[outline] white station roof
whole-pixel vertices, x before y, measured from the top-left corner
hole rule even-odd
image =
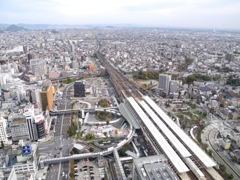
[[[156,140],[157,140],[159,144],[168,157],[175,167],[179,173],[183,173],[189,171],[189,169],[188,168],[176,153],[168,143],[166,140],[155,126],[147,116],[136,102],[132,97],[129,97],[128,100],[131,105],[138,114],[140,118],[141,118],[145,125],[149,130],[152,134],[155,139]]]
[[[206,154],[203,151],[188,135],[171,120],[154,102],[147,96],[142,97],[146,100],[146,101],[154,110],[165,122],[178,136],[192,151],[201,161],[207,168],[211,167],[216,166],[215,162]]]
[[[159,128],[171,142],[174,147],[179,151],[182,157],[187,157],[191,156],[191,154],[183,145],[176,137],[166,126],[159,118],[151,109],[144,101],[139,101],[140,105],[144,108],[145,112],[147,112],[155,123]]]

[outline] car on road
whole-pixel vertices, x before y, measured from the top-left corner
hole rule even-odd
[[[62,150],[62,147],[59,149]]]
[[[63,171],[62,174],[63,178],[65,175],[65,173]]]

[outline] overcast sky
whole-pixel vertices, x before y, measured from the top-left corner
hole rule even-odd
[[[117,24],[127,24],[148,26],[169,27],[204,28],[227,29],[240,29],[240,0],[0,0],[0,23],[6,23],[10,24],[17,23],[42,24],[108,24],[112,25]]]

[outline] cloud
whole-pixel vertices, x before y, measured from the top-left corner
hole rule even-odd
[[[236,28],[240,28],[240,0],[180,0],[117,0],[69,0],[5,0],[0,2],[0,11],[1,23],[42,23],[65,24],[89,24],[93,23],[104,24],[120,24],[118,23],[145,25],[180,27],[205,27]]]

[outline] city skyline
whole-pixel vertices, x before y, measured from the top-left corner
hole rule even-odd
[[[198,0],[194,1],[185,0],[181,1],[173,0],[169,1],[163,0],[159,1],[155,0],[145,1],[147,0],[129,1],[124,0],[115,2],[107,0],[98,1],[94,0],[85,2],[74,0],[67,1],[59,0],[45,0],[39,1],[21,0],[9,0],[0,3],[0,9],[1,23],[14,24],[22,23],[31,24],[67,24],[71,25],[92,24],[98,24],[117,25],[126,24],[140,26],[162,27],[185,28],[202,28],[225,29],[240,29],[239,16],[240,18],[240,1],[234,0],[229,1],[219,0],[202,1]]]

